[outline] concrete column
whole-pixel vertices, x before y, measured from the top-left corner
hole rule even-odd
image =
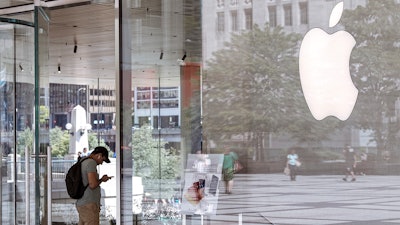
[[[76,158],[79,151],[83,152],[82,151],[85,147],[89,149],[88,142],[88,130],[91,130],[91,125],[87,124],[86,117],[87,119],[86,111],[82,106],[78,105],[73,108],[73,109],[71,113],[71,123],[67,124],[67,127],[65,127],[69,130],[71,137],[70,135],[70,139],[69,154],[75,158]]]

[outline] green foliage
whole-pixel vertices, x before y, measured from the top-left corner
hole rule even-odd
[[[34,138],[33,131],[28,127],[23,131],[19,133],[19,137],[17,139],[17,154],[24,156],[26,150],[30,151],[33,150],[33,142]]]
[[[346,11],[343,15],[342,21],[346,28],[354,37],[357,43],[353,52],[351,59],[351,72],[355,84],[359,91],[358,100],[352,115],[350,118],[354,125],[361,129],[367,130],[371,130],[373,134],[370,141],[375,141],[377,144],[378,154],[385,150],[394,151],[400,143],[398,133],[400,130],[400,122],[396,115],[395,105],[400,93],[398,86],[400,79],[399,75],[400,67],[398,60],[400,53],[400,30],[396,28],[400,22],[400,5],[391,0],[376,0],[368,1],[367,7],[359,7],[352,11]]]
[[[144,179],[172,179],[176,178],[179,174],[180,158],[177,153],[174,149],[165,149],[166,142],[156,139],[152,137],[152,129],[150,125],[145,125],[140,128],[133,133],[132,140],[132,151],[134,163],[134,175],[140,176]]]
[[[328,160],[336,160],[344,158],[342,152],[338,152],[331,149],[323,149],[317,148],[319,149],[301,149],[297,150],[298,155],[301,157],[301,161],[308,162],[320,162]]]
[[[49,130],[50,145],[52,149],[52,155],[55,157],[63,157],[69,153],[69,147],[70,135],[67,131],[63,131],[59,126]],[[105,145],[104,139],[100,139],[100,145],[97,138],[97,137],[95,133],[88,133],[89,150],[93,149],[97,146],[103,146],[110,150],[109,146]],[[111,151],[110,154],[112,154]]]
[[[40,108],[40,117],[39,115],[40,124],[45,124],[47,118],[48,120],[49,118],[49,108],[45,106],[41,105]]]
[[[52,156],[55,157],[62,157],[69,153],[69,147],[70,135],[67,131],[63,131],[59,126],[49,130],[50,145],[52,150]]]
[[[288,118],[288,113],[294,112],[301,93],[295,90],[301,90],[297,69],[298,62],[295,55],[299,40],[299,36],[292,34],[285,34],[281,28],[272,28],[267,25],[263,30],[255,25],[253,30],[241,34],[233,35],[230,42],[226,44],[225,48],[214,53],[214,58],[208,62],[209,68],[205,71],[204,86],[205,112],[205,120],[216,130],[216,134],[221,133],[217,130],[225,129],[228,131],[244,132],[252,130],[274,131],[280,129],[282,123]],[[286,104],[290,100],[293,104]],[[282,101],[285,97],[287,101]]]
[[[321,121],[316,121],[312,116],[307,106],[303,95],[298,72],[298,52],[300,45],[300,35],[292,33],[285,33],[281,27],[270,27],[268,24],[262,29],[255,25],[253,30],[233,35],[230,42],[225,44],[225,48],[214,53],[214,58],[208,62],[208,67],[205,71],[203,84],[204,94],[204,117],[203,121],[204,132],[207,136],[221,139],[228,138],[236,134],[250,134],[247,140],[262,143],[266,133],[275,132],[287,132],[300,142],[312,143],[326,139],[331,132],[340,127],[338,120],[328,119]]]
[[[88,138],[89,150],[93,150],[94,148],[98,146],[102,146],[106,148],[109,152],[110,151],[110,147],[107,145],[106,144],[104,139],[100,137],[100,142],[96,133],[94,133],[90,132],[89,134],[88,132]]]

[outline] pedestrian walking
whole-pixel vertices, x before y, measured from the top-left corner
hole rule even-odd
[[[238,155],[234,152],[230,151],[227,147],[224,152],[223,169],[223,176],[225,183],[225,188],[226,188],[225,192],[226,194],[230,194],[232,193],[233,185],[234,174],[235,172],[234,165],[236,160],[238,160]]]
[[[360,155],[360,162],[358,166],[357,164],[358,171],[360,175],[364,176],[366,175],[366,171],[368,167],[368,156],[366,152],[362,152]]]
[[[289,173],[291,182],[292,181],[296,181],[297,172],[298,168],[301,164],[299,160],[299,158],[297,154],[295,149],[293,148],[292,148],[287,156],[287,161],[286,165],[289,169],[290,171]]]
[[[350,175],[352,179],[351,180],[352,182],[356,181],[355,173],[354,173],[356,166],[356,155],[354,149],[349,145],[345,145],[345,148],[343,149],[343,153],[345,157],[345,176],[343,179],[343,181],[347,181],[347,180]]]

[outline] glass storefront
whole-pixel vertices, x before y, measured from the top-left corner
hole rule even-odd
[[[15,224],[19,221],[33,221],[35,209],[30,207],[35,201],[35,183],[33,177],[35,174],[34,164],[31,158],[33,151],[33,140],[34,108],[35,110],[34,99],[35,82],[34,75],[34,30],[32,22],[14,19],[1,18],[0,30],[1,48],[1,72],[0,97],[2,106],[0,115],[1,119],[1,140],[2,158],[1,165],[2,171],[1,200],[2,204],[0,212],[3,224],[10,223]]]
[[[132,0],[59,0],[55,1],[33,1],[23,5],[0,3],[0,138],[2,154],[1,216],[3,224],[78,224],[78,215],[73,200],[66,194],[64,179],[68,169],[87,148],[89,152],[100,144],[109,150],[111,163],[98,166],[99,173],[116,177],[102,184],[101,224],[348,224],[356,223],[381,224],[400,220],[394,213],[399,211],[398,204],[390,200],[398,184],[391,182],[400,176],[398,75],[399,35],[398,29],[400,5],[398,1],[368,0],[343,1],[343,12],[339,1],[315,0],[205,0],[136,1]],[[241,170],[234,171],[235,161],[241,163]],[[286,166],[292,174],[283,174]],[[353,201],[364,202],[356,206]],[[296,157],[301,165],[296,166]]]

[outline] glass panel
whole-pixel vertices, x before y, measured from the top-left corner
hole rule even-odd
[[[220,183],[219,189],[218,214],[214,217],[204,217],[215,223],[234,224],[328,224],[385,223],[393,214],[382,218],[375,213],[381,209],[370,207],[372,213],[367,219],[363,206],[381,203],[382,198],[371,200],[370,193],[372,186],[385,193],[387,199],[392,198],[390,183],[399,177],[399,98],[398,89],[399,79],[398,68],[399,41],[398,16],[400,8],[399,1],[343,1],[345,12],[338,12],[339,24],[329,28],[331,13],[338,1],[296,1],[241,1],[236,5],[223,6],[212,1],[202,1],[203,15],[203,55],[202,118],[203,150],[214,153],[224,153],[224,180],[234,180]],[[218,18],[219,13],[237,10],[239,15],[247,8],[252,8],[254,25],[252,30],[245,30],[243,18],[238,15],[240,33],[218,32],[219,24],[209,18]],[[326,210],[325,203],[329,202],[330,215],[339,215],[348,202],[355,202],[354,195],[361,204],[351,205],[351,215],[342,217],[340,221],[321,212]],[[235,152],[244,168],[236,174],[228,173],[234,166],[230,152]],[[291,174],[287,176],[283,173],[285,167],[290,167]],[[227,41],[223,44],[215,41],[218,37]],[[197,215],[196,222],[201,220],[204,216]],[[296,158],[300,159],[301,165],[296,165]],[[376,187],[382,180],[383,186]],[[392,214],[386,208],[385,213]]]
[[[69,168],[81,157],[89,156],[96,146],[105,146],[109,151],[110,163],[104,163],[96,168],[100,178],[105,174],[115,178],[101,184],[101,205],[100,218],[101,224],[107,224],[116,217],[117,176],[116,145],[117,134],[116,129],[116,97],[115,78],[116,71],[115,67],[114,32],[114,5],[103,1],[98,4],[94,1],[89,4],[74,4],[46,9],[51,17],[48,27],[48,34],[41,34],[41,40],[45,41],[47,37],[48,51],[45,55],[45,45],[41,50],[41,56],[46,57],[40,63],[41,68],[46,70],[40,72],[40,97],[41,115],[46,115],[42,121],[41,126],[43,145],[51,147],[52,183],[51,199],[52,205],[51,217],[53,224],[77,224],[79,219],[75,204],[77,200],[70,198],[66,191],[65,182],[65,175]],[[131,114],[127,114],[129,121],[131,121]]]
[[[123,68],[124,72],[119,85],[125,90],[120,92],[122,101],[121,114],[129,114],[133,123],[121,122],[121,128],[122,132],[129,131],[129,135],[121,136],[126,139],[120,142],[130,144],[129,153],[133,158],[133,167],[128,162],[122,171],[134,171],[130,174],[122,175],[122,183],[131,186],[132,194],[125,190],[121,197],[121,205],[128,207],[122,213],[122,221],[128,223],[132,221],[126,214],[133,212],[133,221],[140,221],[144,223],[159,224],[165,223],[170,224],[181,223],[182,183],[183,169],[186,165],[186,155],[197,152],[201,153],[201,131],[200,114],[201,110],[200,85],[201,36],[200,27],[200,1],[188,1],[186,5],[178,1],[155,1],[139,2],[123,1],[122,9],[132,9],[131,13],[123,11],[122,18],[123,22],[122,33],[123,40],[121,48],[124,65],[129,65],[129,68]],[[133,204],[130,199],[123,196],[133,194]]]
[[[35,81],[34,76],[34,31],[33,27],[22,26],[17,26],[15,34],[17,38],[15,44],[16,50],[16,73],[17,77],[16,94],[16,126],[17,132],[16,163],[16,175],[17,179],[16,190],[16,206],[17,222],[33,223],[35,220],[35,208],[31,207],[35,201],[35,180],[33,175],[35,174],[33,161],[31,156],[34,151],[34,110],[35,109],[34,104],[35,101],[34,86]]]
[[[1,23],[0,37],[1,61],[1,100],[2,104],[1,111],[1,138],[2,160],[2,174],[1,197],[2,202],[1,213],[2,223],[6,223],[10,222],[14,223],[16,214],[14,205],[15,199],[15,192],[14,185],[16,181],[15,173],[16,169],[15,150],[15,139],[16,135],[14,119],[15,115],[13,110],[15,105],[15,89],[16,83],[14,73],[14,65],[15,51],[14,47],[15,43],[14,38],[14,30],[15,28],[13,24],[9,24]]]
[[[25,223],[34,222],[34,208],[29,207],[35,203],[34,187],[33,168],[30,158],[30,154],[33,150],[33,144],[34,86],[33,65],[34,61],[33,34],[34,30],[31,23],[19,20],[2,18],[3,23],[0,24],[1,55],[0,58],[1,76],[0,80],[1,96],[1,104],[0,119],[2,160],[1,165],[2,171],[1,200],[2,204],[1,211],[3,223],[9,223],[15,221],[15,223]]]
[[[35,93],[36,99],[35,103],[36,107],[35,115],[36,127],[35,145],[36,151],[34,152],[35,168],[36,178],[43,182],[39,184],[36,181],[36,196],[39,200],[36,205],[35,211],[35,215],[42,215],[35,221],[41,221],[42,224],[50,221],[52,213],[51,209],[52,205],[52,183],[52,172],[53,167],[51,157],[49,138],[49,104],[48,97],[49,73],[48,68],[49,44],[49,22],[48,13],[42,7],[35,7],[36,21],[36,38],[35,46],[36,50],[35,61],[36,65],[35,70]]]

